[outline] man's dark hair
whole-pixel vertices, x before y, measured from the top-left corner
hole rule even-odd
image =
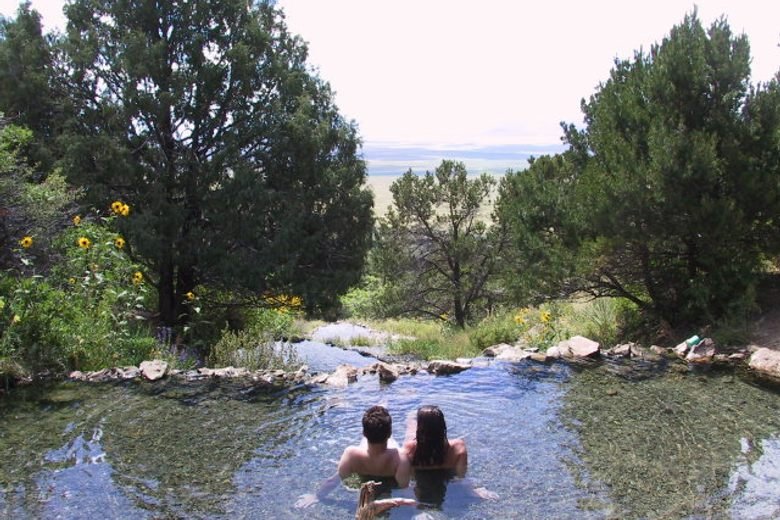
[[[390,438],[392,431],[392,419],[387,409],[381,406],[373,406],[364,413],[362,421],[363,429],[363,434],[369,443],[375,444],[385,442]]]

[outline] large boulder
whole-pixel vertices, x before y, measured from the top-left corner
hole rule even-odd
[[[768,377],[776,381],[780,381],[780,351],[774,350],[767,348],[760,348],[751,355],[749,362],[749,368],[761,376]]]
[[[456,374],[472,367],[468,364],[455,362],[447,360],[433,360],[428,363],[427,370],[430,373],[437,375],[445,375]]]
[[[711,363],[717,352],[714,341],[709,338],[704,338],[698,343],[690,347],[685,357],[685,360],[690,363]]]
[[[488,357],[497,357],[506,351],[511,350],[514,348],[512,345],[505,343],[500,343],[488,347],[483,350],[483,356]]]
[[[168,371],[168,363],[162,360],[157,359],[155,360],[141,362],[139,368],[141,376],[150,381],[154,381],[164,378]]]
[[[330,386],[341,387],[345,387],[349,384],[357,381],[358,371],[354,366],[343,364],[337,367],[336,370],[327,377],[324,382]]]
[[[561,355],[566,358],[582,358],[599,356],[600,346],[598,342],[589,339],[582,336],[574,336],[561,342],[556,346]]]
[[[384,383],[391,383],[398,379],[399,375],[399,370],[395,366],[382,362],[377,362],[374,366],[378,375],[380,381]]]

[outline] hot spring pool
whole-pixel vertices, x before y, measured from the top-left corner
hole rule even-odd
[[[360,439],[363,409],[377,403],[386,405],[393,415],[395,439],[402,440],[406,415],[422,404],[438,404],[446,415],[450,437],[465,437],[469,448],[469,483],[454,481],[413,482],[408,489],[392,491],[394,496],[422,496],[429,505],[393,509],[388,518],[482,519],[531,518],[772,518],[780,514],[780,394],[754,386],[729,373],[650,376],[640,380],[621,378],[605,366],[583,370],[557,364],[489,362],[454,376],[406,376],[387,386],[368,376],[344,389],[300,388],[269,395],[242,384],[228,381],[100,384],[62,383],[34,389],[18,389],[0,401],[0,515],[4,518],[303,518],[316,519],[353,518],[358,492],[341,486],[328,500],[302,512],[292,506],[301,494],[314,492],[320,481],[332,473],[343,447]],[[464,489],[471,484],[484,486],[500,495],[497,501],[473,499]]]

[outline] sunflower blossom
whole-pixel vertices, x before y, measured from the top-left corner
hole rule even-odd
[[[19,242],[20,246],[25,249],[26,249],[30,248],[33,244],[33,238],[30,236],[24,236]]]
[[[136,285],[140,285],[143,281],[144,278],[143,274],[139,271],[137,271],[133,273],[132,279],[134,284]]]
[[[130,206],[126,204],[123,204],[120,210],[120,212],[121,216],[125,217],[129,216],[130,212]]]
[[[111,211],[116,214],[120,214],[124,205],[122,201],[116,200],[111,205]]]
[[[185,294],[185,298],[189,301],[193,301],[195,298],[195,294],[191,291],[190,291]]]
[[[81,222],[82,218],[78,215],[74,215],[76,216],[73,216],[72,221],[75,226],[79,226]]]
[[[115,246],[119,249],[123,249],[124,248],[126,243],[124,239],[121,237],[115,237],[114,242]]]

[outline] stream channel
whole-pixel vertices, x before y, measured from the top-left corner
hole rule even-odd
[[[328,498],[304,511],[293,508],[298,496],[312,492],[334,469],[343,447],[360,441],[362,412],[372,404],[384,404],[392,413],[395,439],[402,441],[407,414],[424,404],[437,404],[445,413],[450,438],[465,437],[469,450],[469,469],[466,481],[419,475],[406,489],[392,489],[392,496],[418,498],[420,506],[395,508],[386,516],[395,519],[624,518],[710,518],[767,519],[780,517],[780,394],[730,372],[682,373],[666,369],[628,370],[616,363],[600,363],[592,367],[478,359],[473,368],[452,376],[409,375],[385,385],[369,374],[345,388],[301,387],[267,393],[241,381],[216,380],[189,382],[170,378],[161,382],[82,383],[66,382],[16,389],[0,400],[0,517],[17,519],[58,518],[171,518],[354,519],[358,484],[340,486]],[[356,354],[309,340],[302,348],[323,371]],[[498,500],[482,500],[469,493],[471,486],[483,486],[499,495]],[[375,360],[357,355],[355,364],[370,364]]]

